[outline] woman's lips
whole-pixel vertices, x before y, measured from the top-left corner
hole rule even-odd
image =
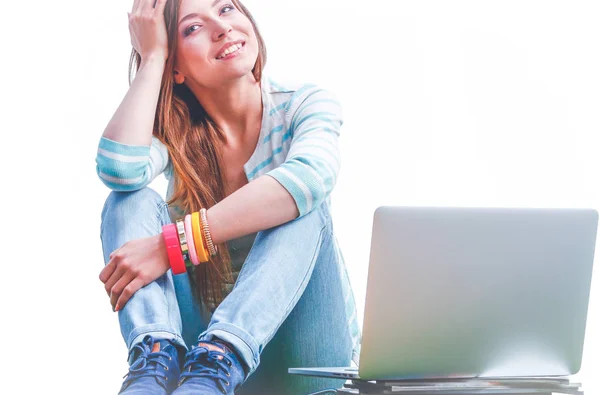
[[[238,49],[237,49],[232,52],[231,52],[224,56],[215,58],[218,60],[226,60],[232,58],[236,56],[243,50],[245,46],[245,42],[239,41],[241,42],[233,43],[231,44],[226,46],[225,50],[226,50],[233,47],[238,46]],[[222,53],[223,51],[219,52]]]

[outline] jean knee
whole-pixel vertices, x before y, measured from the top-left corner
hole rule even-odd
[[[331,223],[330,208],[327,202],[323,202],[323,203],[316,207],[312,210],[301,217],[295,219],[292,223],[296,222],[300,226],[304,229],[314,228],[315,229],[321,229],[324,227],[330,227]]]
[[[324,203],[309,212],[293,220],[266,230],[259,232],[251,252],[255,253],[254,249],[267,254],[271,254],[271,248],[276,249],[280,246],[290,244],[307,246],[315,244],[318,239],[322,243],[326,235],[331,235],[333,226],[331,218],[329,214],[329,209],[328,204]],[[325,239],[330,240],[329,236]]]
[[[101,219],[102,229],[108,226],[116,226],[128,222],[145,222],[150,221],[155,222],[159,225],[161,221],[161,217],[167,216],[167,205],[163,198],[156,191],[148,187],[139,190],[128,192],[112,191],[107,198],[102,210]]]

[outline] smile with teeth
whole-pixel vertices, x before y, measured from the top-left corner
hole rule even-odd
[[[243,44],[241,43],[237,43],[239,44],[235,44],[229,47],[218,56],[217,59],[221,59],[226,56],[232,53],[236,52],[243,47]]]

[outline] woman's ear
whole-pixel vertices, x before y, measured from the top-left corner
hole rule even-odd
[[[184,82],[185,78],[182,74],[175,70],[174,73],[174,80],[176,84],[181,84]]]

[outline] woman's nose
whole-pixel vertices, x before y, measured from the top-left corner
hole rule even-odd
[[[217,41],[222,39],[228,35],[232,30],[232,26],[222,21],[216,21],[215,24],[215,28],[213,34],[213,40]]]

